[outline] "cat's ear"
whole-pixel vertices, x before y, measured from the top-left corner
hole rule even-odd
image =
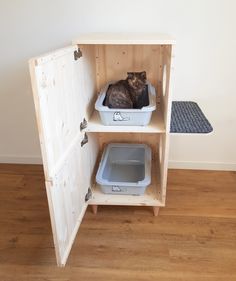
[[[146,80],[147,79],[146,75],[146,71],[144,71],[140,73],[140,75],[141,79]]]
[[[134,73],[132,72],[127,72],[127,78],[129,79],[133,79],[134,77]]]

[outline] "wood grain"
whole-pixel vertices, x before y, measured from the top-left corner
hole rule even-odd
[[[135,71],[137,72],[145,70],[147,74],[147,78],[157,90],[158,83],[161,82],[162,67],[162,63],[161,56],[162,45],[117,45],[119,44],[112,45],[107,44],[103,45],[96,45],[96,59],[97,75],[100,77],[97,80],[98,86],[98,90],[102,88],[110,81],[114,81],[127,78],[127,71]]]
[[[68,281],[87,280],[127,280],[202,281],[219,281],[223,280],[232,281],[236,280],[236,185],[236,172],[199,171],[183,170],[170,170],[168,179],[167,206],[160,209],[158,217],[152,217],[152,208],[138,207],[99,206],[99,213],[95,217],[89,208],[86,213],[77,236],[66,267],[57,269],[55,262],[55,256],[45,189],[42,167],[35,165],[0,165],[0,281],[51,280]]]
[[[91,175],[93,171],[97,156],[98,146],[97,142],[92,136],[87,146],[81,147],[81,142],[84,137],[84,133],[80,132],[80,123],[84,118],[88,119],[91,113],[91,108],[96,87],[94,50],[94,46],[85,46],[82,48],[83,56],[80,60],[74,60],[74,52],[78,46],[71,46],[30,60],[30,69],[37,121],[44,167],[47,194],[56,253],[58,266],[65,265],[68,256],[75,237],[87,206],[85,200],[85,196],[91,184]]]
[[[148,196],[140,197],[135,200],[131,197],[124,203],[122,199],[115,202],[98,193],[92,204],[97,205],[114,203],[118,205],[134,205],[163,206],[165,201],[169,142],[170,96],[170,75],[172,64],[171,44],[175,43],[167,36],[154,34],[139,35],[123,34],[112,36],[101,34],[101,41],[97,41],[99,35],[91,35],[91,41],[80,39],[79,45],[73,45],[29,60],[36,115],[45,174],[47,198],[51,217],[51,222],[58,265],[65,265],[68,255],[87,206],[85,198],[88,190],[92,185],[92,177],[98,153],[98,148],[109,142],[128,141],[146,143],[152,147],[154,158],[158,158],[158,150],[162,155],[156,170],[156,177],[160,178],[160,184],[154,184],[151,193],[147,192]],[[96,116],[91,118],[97,91],[111,80],[118,80],[127,75],[127,71],[143,71],[147,72],[148,79],[157,89],[158,114],[154,114],[150,125],[144,128],[126,127],[115,127],[104,128]],[[87,132],[89,140],[85,147],[79,147],[85,133],[80,131],[80,124],[85,118],[88,122]],[[163,83],[163,69],[166,65],[166,93],[164,97],[160,90]],[[74,53],[79,47],[82,53],[81,59],[75,59]],[[17,178],[12,183],[22,180]],[[107,37],[107,42],[101,42]],[[158,146],[159,139],[162,144]],[[133,43],[129,45],[130,39]]]

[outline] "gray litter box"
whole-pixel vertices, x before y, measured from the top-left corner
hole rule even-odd
[[[140,109],[114,109],[104,105],[104,101],[106,96],[106,93],[110,85],[115,82],[109,82],[104,88],[99,95],[95,104],[95,108],[99,113],[101,120],[104,125],[108,125],[115,126],[113,125],[124,126],[124,125],[131,126],[143,126],[148,125],[151,119],[152,113],[156,108],[156,93],[155,89],[150,82],[147,82],[147,99],[148,101],[146,106],[144,106]]]
[[[96,181],[100,186],[103,193],[113,194],[134,195],[140,195],[144,194],[146,188],[151,182],[151,149],[147,145],[141,144],[108,144],[103,154],[96,176]]]

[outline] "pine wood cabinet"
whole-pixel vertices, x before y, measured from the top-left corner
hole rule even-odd
[[[88,205],[92,205],[95,213],[98,205],[109,205],[150,206],[154,207],[154,214],[157,215],[159,207],[165,206],[168,162],[170,117],[171,109],[171,79],[173,60],[173,46],[175,42],[171,37],[161,34],[87,34],[79,37],[71,46],[31,59],[29,63],[39,135],[44,167],[46,187],[52,228],[58,266],[65,265],[68,256],[86,209]],[[94,105],[97,95],[102,87],[109,81],[125,78],[127,71],[141,71],[146,70],[148,79],[157,90],[157,109],[153,114],[151,122],[148,126],[104,126],[100,121],[98,113],[94,109]],[[152,182],[145,194],[140,196],[102,194],[95,182],[95,174],[104,145],[111,142],[147,143],[152,149]]]

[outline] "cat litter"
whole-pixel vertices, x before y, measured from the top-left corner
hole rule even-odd
[[[151,119],[152,113],[156,108],[156,93],[155,89],[150,82],[147,82],[146,92],[147,94],[147,105],[142,107],[141,109],[121,109],[109,108],[108,106],[104,106],[104,102],[106,95],[106,93],[109,87],[113,82],[110,82],[103,88],[99,95],[95,104],[95,108],[99,113],[101,120],[104,125],[117,126],[144,126],[148,125]]]
[[[96,181],[100,186],[101,190],[103,193],[123,195],[140,195],[144,194],[146,188],[151,182],[151,148],[144,144],[112,144],[108,144],[106,148],[103,153],[102,157],[96,176]]]

